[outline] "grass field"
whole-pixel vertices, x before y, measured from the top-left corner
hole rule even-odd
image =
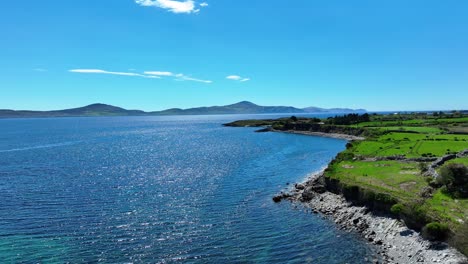
[[[366,156],[385,156],[404,155],[405,157],[412,158],[426,156],[442,156],[450,152],[458,152],[468,148],[468,135],[430,134],[431,133],[422,134],[408,133],[392,132],[374,139],[370,139],[356,144],[355,148],[353,150],[356,154]]]
[[[419,190],[428,184],[421,175],[417,163],[413,162],[381,161],[372,162],[366,161],[345,161],[335,165],[333,171],[327,173],[329,177],[354,185],[357,184],[373,190],[377,192],[381,192],[391,194],[401,200],[409,200],[417,198],[419,194]]]
[[[410,132],[425,133],[430,133],[434,134],[441,133],[444,131],[437,127],[427,127],[421,126],[423,127],[411,126],[388,126],[386,127],[377,127],[375,128],[380,130],[387,131],[402,131],[406,132],[406,131]]]
[[[464,164],[466,166],[468,166],[468,157],[464,157],[462,158],[458,158],[448,161],[447,164],[453,163]]]
[[[398,120],[394,120],[386,121],[385,119],[377,120],[371,120],[373,121],[359,123],[357,126],[362,127],[393,127],[410,126],[423,127],[444,126],[464,123],[468,123],[468,117],[460,117],[458,118],[432,118],[420,119]],[[375,119],[377,118],[372,118]],[[395,119],[397,118],[392,118]]]

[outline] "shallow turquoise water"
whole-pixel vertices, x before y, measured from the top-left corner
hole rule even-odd
[[[343,140],[276,133],[253,133],[253,128],[224,128],[221,123],[247,117],[243,116],[207,117],[141,117],[30,119],[0,120],[0,263],[28,262],[61,263],[99,262],[110,263],[345,263],[363,263],[366,257],[371,258],[375,255],[364,242],[352,235],[340,231],[329,221],[286,202],[278,204],[272,203],[272,196],[327,164],[346,145]]]

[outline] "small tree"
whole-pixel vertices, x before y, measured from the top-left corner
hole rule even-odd
[[[296,116],[291,116],[290,119],[295,122],[298,120]]]
[[[463,198],[468,197],[468,169],[465,165],[461,164],[449,164],[442,167],[437,182],[445,186],[447,191],[448,192],[456,197]]]

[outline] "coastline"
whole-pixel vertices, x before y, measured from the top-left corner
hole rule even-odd
[[[375,246],[384,263],[445,263],[449,264],[462,263],[468,263],[468,259],[454,248],[443,242],[432,242],[425,239],[418,232],[408,228],[403,222],[388,215],[379,215],[362,206],[354,206],[342,196],[327,191],[323,185],[323,170],[310,177],[303,183],[296,184],[291,192],[283,195],[282,199],[286,199],[294,203],[300,203],[311,209],[313,213],[318,213],[334,222],[339,228],[357,234],[367,241],[370,245]]]
[[[327,166],[317,172],[311,173],[302,183],[296,183],[292,189],[287,193],[282,192],[272,199],[276,202],[286,199],[293,203],[299,203],[311,209],[314,214],[319,214],[333,222],[342,230],[355,233],[372,246],[376,247],[378,254],[384,263],[432,263],[461,264],[468,263],[468,258],[457,250],[444,242],[432,242],[422,237],[421,233],[407,227],[404,222],[388,214],[379,214],[372,212],[365,206],[355,206],[341,195],[330,192],[325,188],[323,174]],[[366,138],[344,134],[301,131],[289,130],[285,131],[270,129],[271,132],[276,132],[343,139],[348,141],[361,140]]]
[[[271,129],[268,131],[275,132],[286,133],[313,136],[326,137],[331,138],[342,139],[350,141],[359,140],[363,140],[366,138],[362,137],[345,134],[334,133],[314,132],[306,131],[286,130],[285,131],[279,130]]]
[[[429,117],[424,114],[412,114],[375,116],[363,115],[346,115],[342,117],[329,118],[322,122],[318,119],[296,117],[262,120],[240,120],[223,125],[234,127],[261,127],[256,132],[276,132],[334,138],[349,141],[361,141],[369,144],[346,144],[346,149],[339,153],[333,161],[327,165],[327,178],[323,172],[288,190],[273,197],[273,201],[289,200],[309,207],[316,213],[320,213],[334,221],[340,228],[351,231],[356,231],[371,244],[375,246],[385,263],[468,263],[467,255],[461,254],[467,252],[466,238],[468,231],[458,227],[457,223],[463,223],[468,213],[464,198],[463,203],[442,192],[441,187],[449,188],[455,180],[442,184],[437,182],[437,168],[450,160],[466,156],[468,137],[452,133],[450,128],[463,126],[468,120],[463,115],[441,114],[448,118],[439,120],[439,116]],[[424,237],[440,238],[449,237],[448,243],[430,241]],[[350,125],[367,122],[374,129]],[[424,230],[424,236],[407,227]],[[464,185],[451,191],[465,192]],[[417,204],[421,198],[425,204]],[[458,162],[465,163],[466,159]],[[401,153],[412,154],[407,156]]]

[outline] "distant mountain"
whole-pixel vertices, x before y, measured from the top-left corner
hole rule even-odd
[[[225,114],[264,114],[287,113],[295,114],[308,113],[334,113],[365,112],[365,109],[357,109],[357,110],[342,108],[325,109],[316,107],[310,107],[302,109],[289,106],[260,106],[247,101],[243,101],[238,103],[224,106],[201,107],[185,109],[174,108],[161,111],[146,112],[139,110],[129,110],[111,105],[101,104],[93,104],[83,107],[70,109],[49,111],[12,110],[0,110],[0,118],[42,117],[65,117],[88,116],[140,116],[163,115],[202,115]]]
[[[148,114],[146,112],[139,110],[127,110],[122,108],[104,104],[92,104],[84,107],[61,110],[45,111],[41,111],[19,110],[18,111],[12,110],[0,110],[0,117],[6,118],[25,117],[64,117],[87,116],[125,116],[144,115]]]
[[[367,112],[367,110],[363,109],[358,109],[340,108],[334,108],[328,109],[316,107],[306,107],[308,108],[303,108],[304,111],[308,113],[356,113]]]
[[[156,112],[152,112],[152,114],[159,115],[199,115],[222,114],[255,114],[278,113],[304,113],[304,110],[292,107],[286,106],[260,106],[247,101],[243,101],[238,103],[224,106],[200,107],[196,108],[182,109],[170,109],[162,111]]]

